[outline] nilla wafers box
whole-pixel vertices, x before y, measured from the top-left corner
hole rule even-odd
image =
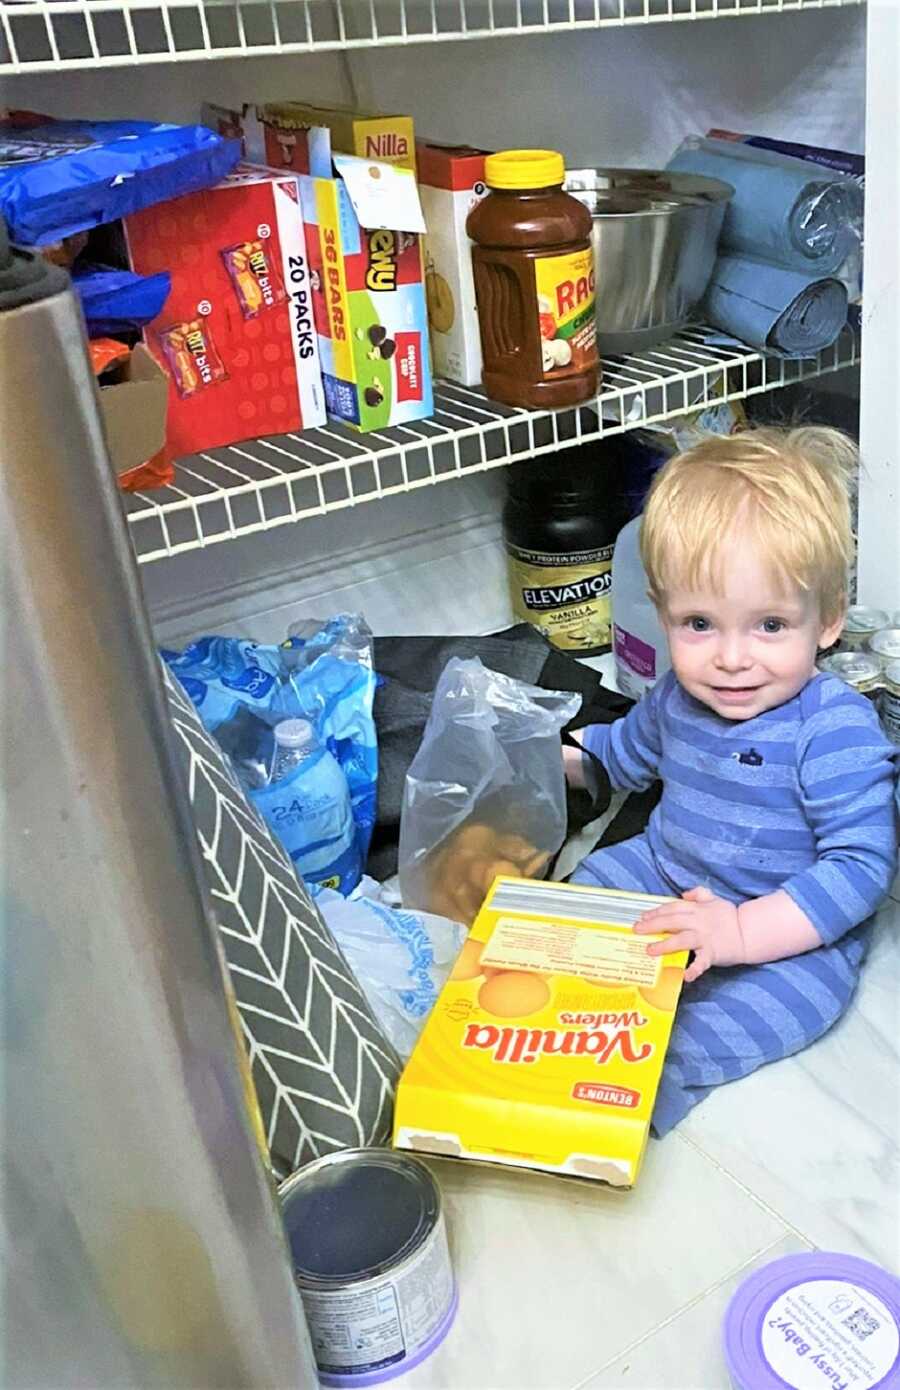
[[[646,1145],[652,1111],[683,980],[687,952],[651,958],[646,944],[662,937],[636,936],[631,929],[640,916],[666,899],[577,885],[497,878],[401,1077],[395,1107],[394,1146],[427,1154],[526,1168],[629,1188],[637,1179]]]

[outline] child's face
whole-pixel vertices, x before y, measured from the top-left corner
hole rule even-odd
[[[724,718],[737,721],[748,720],[795,697],[814,673],[817,649],[831,644],[838,636],[843,622],[822,623],[817,596],[793,586],[785,591],[775,581],[751,541],[737,537],[729,541],[722,594],[668,589],[659,613],[669,642],[673,670],[685,690]]]

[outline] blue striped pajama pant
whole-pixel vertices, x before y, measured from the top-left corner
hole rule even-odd
[[[709,970],[682,990],[653,1114],[652,1131],[661,1138],[715,1087],[745,1076],[763,1065],[799,1052],[824,1034],[843,1014],[853,996],[871,936],[872,919],[847,933],[839,942],[802,955],[767,964]],[[665,895],[673,893],[656,868],[645,834],[590,854],[571,875],[570,882]]]

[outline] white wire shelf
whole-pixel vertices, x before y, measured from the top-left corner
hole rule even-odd
[[[802,381],[854,364],[858,359],[858,339],[848,327],[834,346],[813,360],[786,361],[745,348],[708,345],[698,326],[648,352],[604,360],[601,394],[589,406],[554,412],[531,412],[497,405],[479,391],[440,381],[437,385],[433,418],[361,436],[339,425],[247,442],[190,457],[177,465],[174,484],[150,493],[122,494],[138,560],[151,562],[316,516],[499,467],[567,445],[601,439],[726,400],[746,397]]]
[[[260,56],[546,33],[839,7],[864,0],[0,0],[0,74],[52,71],[251,55]]]

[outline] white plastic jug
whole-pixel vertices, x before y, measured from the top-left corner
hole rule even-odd
[[[641,519],[638,515],[619,532],[614,549],[612,569],[612,607],[614,648],[617,683],[623,693],[637,700],[647,693],[670,666],[668,645],[654,605],[648,595],[648,579],[640,556],[639,539]]]

